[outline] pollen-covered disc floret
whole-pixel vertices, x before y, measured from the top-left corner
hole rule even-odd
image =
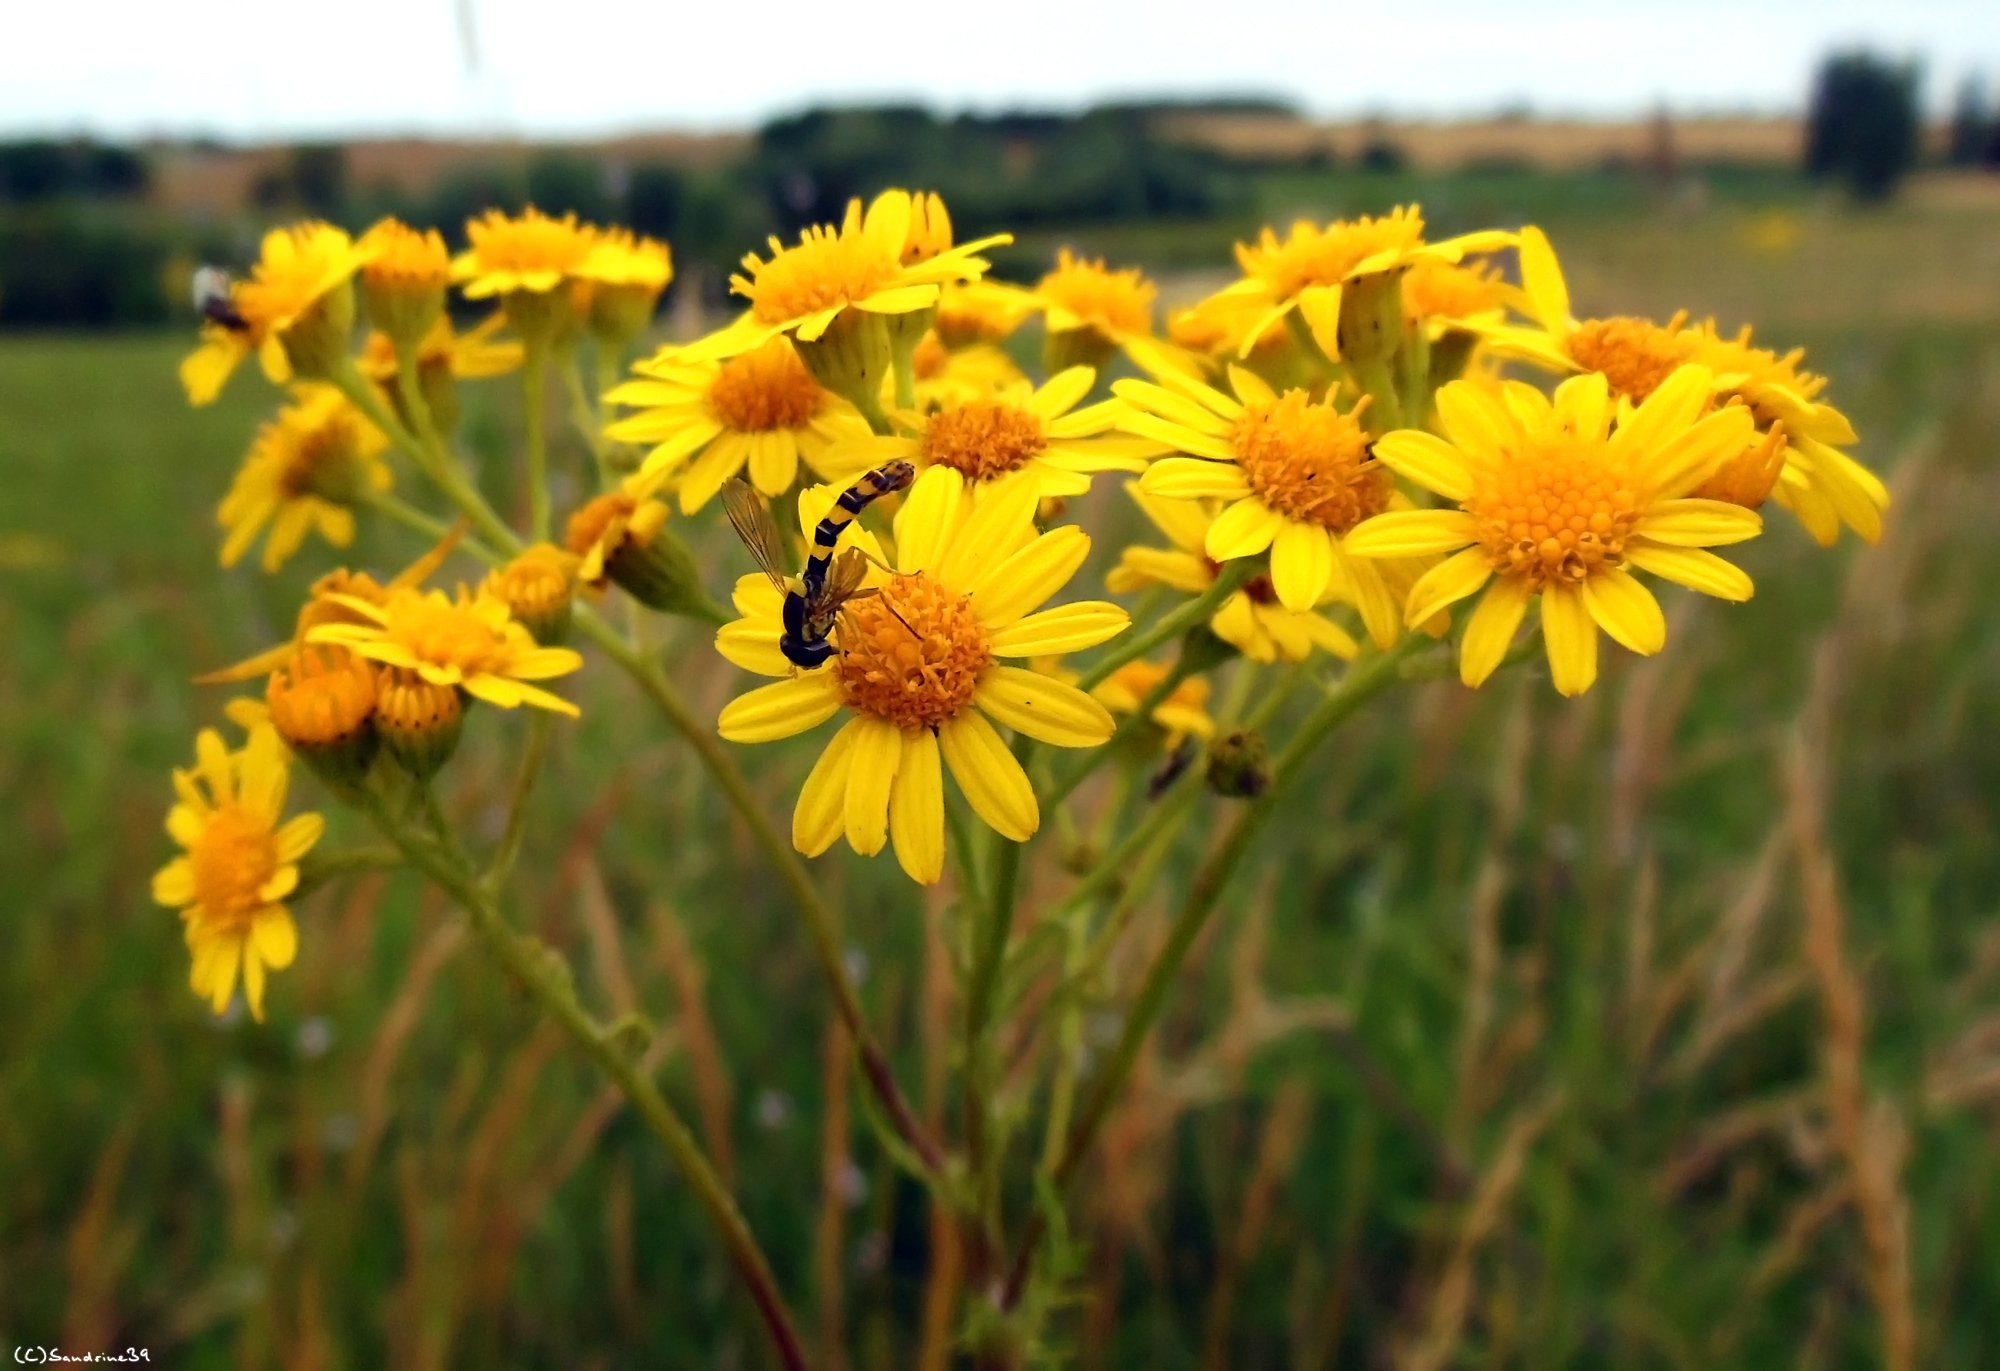
[[[843,702],[849,709],[888,721],[903,729],[938,728],[955,717],[972,702],[981,673],[994,661],[985,634],[968,596],[950,591],[923,572],[889,577],[874,596],[850,605],[835,667]]]
[[[1714,375],[1701,366],[1683,366],[1636,407],[1617,408],[1605,375],[1589,372],[1561,383],[1552,402],[1527,386],[1501,391],[1473,382],[1453,382],[1436,395],[1442,436],[1415,430],[1395,430],[1376,442],[1377,456],[1397,473],[1455,503],[1456,509],[1388,510],[1349,534],[1346,548],[1362,560],[1452,553],[1411,585],[1404,610],[1410,624],[1424,622],[1458,601],[1485,592],[1466,624],[1460,650],[1461,678],[1476,687],[1498,667],[1530,603],[1537,601],[1554,685],[1564,694],[1580,694],[1596,680],[1598,629],[1637,653],[1656,653],[1666,640],[1660,605],[1632,573],[1641,570],[1726,599],[1748,599],[1751,583],[1739,569],[1705,549],[1754,537],[1762,523],[1752,511],[1692,493],[1743,450],[1755,430],[1744,406],[1713,406]]]
[[[1040,418],[1024,408],[993,400],[977,399],[933,411],[925,420],[917,449],[926,464],[949,466],[972,481],[985,481],[1018,470],[1047,449],[1048,439]]]
[[[1679,316],[1664,326],[1632,315],[1578,321],[1563,338],[1563,346],[1577,370],[1602,372],[1614,393],[1636,404],[1643,401],[1690,356],[1691,349],[1679,333]]]
[[[180,911],[192,960],[191,987],[219,1014],[228,1006],[240,971],[252,1015],[262,1021],[266,970],[288,967],[296,954],[297,930],[283,901],[299,884],[298,861],[320,838],[325,823],[319,814],[302,814],[281,823],[290,777],[285,747],[269,723],[253,725],[243,750],[231,753],[214,730],[203,730],[197,739],[195,768],[172,773],[177,799],[167,818],[167,831],[185,851],[155,874],[151,888],[155,901]]]
[[[1271,400],[1248,404],[1233,426],[1231,441],[1250,488],[1272,509],[1290,520],[1315,523],[1338,534],[1386,508],[1392,491],[1387,471],[1372,460],[1367,433],[1359,421],[1360,409],[1344,413],[1327,403],[1314,403],[1305,391],[1294,389]]]
[[[718,721],[723,736],[737,742],[769,741],[803,732],[845,711],[850,717],[806,778],[794,816],[793,843],[810,856],[822,852],[844,834],[854,849],[871,855],[891,841],[904,871],[922,883],[940,879],[944,852],[943,773],[949,769],[974,814],[1006,837],[1023,842],[1039,825],[1039,808],[1026,775],[994,727],[995,722],[1057,746],[1088,747],[1107,741],[1115,729],[1103,705],[1073,686],[1007,661],[1055,656],[1105,641],[1129,625],[1125,611],[1102,601],[1039,609],[1082,566],[1090,540],[1073,526],[1037,533],[1034,522],[1039,497],[1031,482],[1001,482],[974,500],[959,472],[937,465],[921,473],[896,514],[894,571],[871,571],[835,629],[838,654],[828,665],[802,673],[781,650],[785,593],[760,574],[738,582],[735,600],[744,617],[717,633],[717,649],[739,666],[781,679],[733,700]],[[808,530],[832,507],[837,491],[821,486],[801,494],[799,516]],[[878,558],[874,538],[851,524],[841,541]]]
[[[522,292],[540,294],[551,292],[574,276],[591,252],[594,234],[571,213],[554,218],[531,206],[515,216],[495,208],[465,224],[469,247],[452,262],[452,275],[468,298],[480,299]]]

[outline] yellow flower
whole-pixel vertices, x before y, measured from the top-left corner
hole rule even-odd
[[[793,841],[800,852],[817,856],[844,833],[855,851],[872,855],[891,841],[904,871],[921,884],[940,879],[944,856],[943,770],[948,767],[975,815],[1005,837],[1024,842],[1039,826],[1039,807],[1026,773],[993,726],[995,722],[1060,747],[1101,745],[1115,730],[1104,707],[1077,688],[1002,660],[1062,654],[1103,642],[1128,627],[1126,612],[1106,602],[1084,602],[1036,612],[1083,565],[1090,539],[1075,526],[1036,534],[1034,489],[1025,481],[1003,486],[975,504],[956,471],[936,467],[921,474],[895,518],[896,566],[871,597],[851,602],[838,631],[840,655],[823,667],[800,673],[780,653],[782,595],[765,577],[740,581],[735,602],[745,618],[718,633],[718,645],[734,663],[783,680],[748,692],[722,710],[721,735],[736,742],[764,742],[802,733],[846,710],[851,716],[806,778],[794,816]]]
[[[1006,387],[1030,385],[1025,374],[1004,350],[989,344],[974,344],[948,349],[933,330],[920,340],[912,355],[916,407],[920,412],[969,399],[989,397]]]
[[[1686,317],[1678,314],[1665,325],[1629,315],[1579,321],[1572,315],[1568,288],[1561,267],[1545,234],[1533,226],[1520,230],[1522,292],[1535,329],[1482,318],[1467,321],[1500,355],[1519,358],[1560,373],[1597,372],[1605,376],[1612,393],[1634,404],[1641,402],[1693,355],[1692,341],[1681,331]]]
[[[669,246],[652,238],[639,236],[624,228],[611,228],[596,234],[590,250],[574,274],[593,285],[589,310],[592,327],[601,336],[623,344],[643,332],[673,274]]]
[[[289,967],[296,954],[297,929],[283,901],[298,886],[298,860],[315,845],[325,828],[322,816],[308,812],[281,823],[289,780],[288,756],[276,732],[266,723],[253,728],[243,750],[230,754],[215,730],[202,730],[197,739],[195,768],[172,773],[178,801],[169,812],[166,830],[185,851],[154,875],[151,894],[158,903],[179,910],[192,959],[191,986],[220,1015],[231,1000],[240,967],[249,1008],[258,1022],[264,1019],[265,970]]]
[[[737,321],[681,351],[682,361],[732,357],[759,347],[781,333],[807,344],[819,341],[838,320],[856,313],[882,318],[928,309],[937,304],[942,284],[979,278],[988,266],[976,253],[1011,240],[1011,235],[995,235],[924,255],[929,214],[920,219],[908,191],[884,191],[864,211],[859,200],[851,202],[842,225],[808,228],[790,248],[773,236],[769,261],[753,253],[743,259],[744,272],[731,277],[732,290],[751,301],[749,309]]]
[[[1615,407],[1606,378],[1592,371],[1559,385],[1552,402],[1532,387],[1511,382],[1500,395],[1465,381],[1444,386],[1436,398],[1442,438],[1416,429],[1391,432],[1376,442],[1377,456],[1400,475],[1450,500],[1457,508],[1396,511],[1377,515],[1348,536],[1349,550],[1362,558],[1452,553],[1412,587],[1405,612],[1413,623],[1486,588],[1466,625],[1460,649],[1461,677],[1469,687],[1481,684],[1501,662],[1530,601],[1539,597],[1545,646],[1555,686],[1565,696],[1587,691],[1597,676],[1597,630],[1641,655],[1656,652],[1665,642],[1666,624],[1657,600],[1631,572],[1644,571],[1721,598],[1741,601],[1753,592],[1748,575],[1706,549],[1755,537],[1762,525],[1756,513],[1725,502],[1690,497],[1717,468],[1742,451],[1752,437],[1752,418],[1742,405],[1711,411],[1714,377],[1705,367],[1684,366],[1635,407]]]
[[[368,316],[375,328],[407,346],[423,338],[441,316],[450,270],[450,257],[441,235],[435,229],[420,231],[392,217],[384,217],[363,236],[359,248],[370,257],[362,269],[363,294]]]
[[[455,686],[473,697],[506,709],[528,704],[573,716],[580,712],[574,704],[527,682],[562,676],[580,669],[582,658],[570,649],[538,646],[526,628],[511,618],[504,602],[472,595],[461,588],[456,599],[441,592],[404,587],[392,590],[381,604],[354,595],[330,597],[364,622],[320,624],[307,631],[307,642],[341,644],[374,661],[408,670],[430,685]]]
[[[1111,270],[1102,259],[1082,259],[1062,247],[1056,267],[1042,278],[1032,293],[1033,304],[1042,310],[1047,338],[1044,362],[1052,372],[1079,364],[1101,369],[1120,348],[1141,368],[1151,372],[1163,369],[1192,370],[1192,360],[1155,336],[1152,322],[1158,287],[1135,268]]]
[[[1720,335],[1712,321],[1685,333],[1693,360],[1715,371],[1719,395],[1749,408],[1760,435],[1739,458],[1697,493],[1756,508],[1765,492],[1795,514],[1820,545],[1833,546],[1843,523],[1871,543],[1879,540],[1890,495],[1882,481],[1841,449],[1857,439],[1847,416],[1818,398],[1826,385],[1825,377],[1803,370],[1803,348],[1782,355],[1753,345],[1748,325],[1732,338]]]
[[[218,523],[228,532],[219,556],[223,567],[234,566],[262,530],[269,528],[262,560],[264,571],[275,571],[299,549],[308,533],[315,529],[332,545],[343,548],[352,542],[355,528],[352,506],[364,492],[387,490],[392,482],[389,469],[379,458],[387,440],[343,395],[329,387],[300,385],[294,402],[261,428],[218,511]]]
[[[797,478],[801,456],[816,469],[830,445],[869,432],[867,423],[855,408],[820,385],[808,372],[788,338],[774,337],[757,349],[725,360],[690,360],[671,347],[633,368],[639,377],[608,392],[606,400],[633,408],[636,412],[607,426],[606,436],[619,441],[653,445],[641,468],[642,479],[679,477],[678,498],[683,513],[692,513],[713,498],[725,482],[747,466],[750,483],[772,499],[788,492]]]
[[[1149,718],[1167,732],[1167,745],[1171,750],[1185,735],[1206,739],[1213,735],[1215,726],[1205,707],[1211,687],[1205,678],[1193,677],[1180,681],[1153,711]],[[1122,666],[1090,693],[1114,713],[1130,714],[1137,710],[1146,695],[1165,678],[1170,668],[1164,664],[1137,659]]]
[[[1255,302],[1263,308],[1244,332],[1243,350],[1247,352],[1268,326],[1298,309],[1329,356],[1337,356],[1336,331],[1344,291],[1355,282],[1427,259],[1456,262],[1468,254],[1489,253],[1514,244],[1513,234],[1486,230],[1427,244],[1421,210],[1414,205],[1397,207],[1388,215],[1321,224],[1298,220],[1282,240],[1267,226],[1255,244],[1237,243],[1236,256],[1244,276],[1219,294]]]
[[[941,465],[958,473],[974,493],[1023,473],[1042,497],[1086,494],[1094,472],[1145,470],[1146,460],[1168,449],[1152,439],[1112,432],[1125,413],[1125,406],[1113,400],[1076,409],[1095,383],[1095,372],[1082,365],[1057,374],[1037,390],[1024,382],[987,397],[946,402],[919,415],[900,416],[909,431],[901,435],[863,435],[829,448],[823,460],[829,477],[842,481],[896,459],[909,460],[922,470]]]
[[[1473,320],[1499,322],[1514,292],[1488,262],[1456,263],[1434,258],[1421,258],[1410,265],[1402,280],[1401,297],[1406,323],[1427,326],[1434,335],[1447,327]]]
[[[192,404],[211,404],[242,359],[256,351],[268,378],[280,383],[295,373],[315,378],[328,375],[344,360],[354,313],[352,277],[369,260],[369,251],[355,244],[345,230],[313,220],[287,229],[274,229],[264,236],[261,256],[248,279],[232,284],[230,302],[241,327],[204,322],[200,346],[182,362],[179,375]]]
[[[938,340],[951,351],[1004,342],[1035,308],[1034,296],[1016,285],[982,279],[948,283],[941,290],[934,327]]]
[[[1142,477],[1141,490],[1173,500],[1221,499],[1227,505],[1206,530],[1204,554],[1220,563],[1270,552],[1270,578],[1279,602],[1296,613],[1312,610],[1337,584],[1349,590],[1373,639],[1383,647],[1394,642],[1401,628],[1398,604],[1380,566],[1348,557],[1343,537],[1360,522],[1391,507],[1396,493],[1388,471],[1373,460],[1368,435],[1360,420],[1366,401],[1348,413],[1297,388],[1280,394],[1247,370],[1233,365],[1228,373],[1235,397],[1192,379],[1162,373],[1160,384],[1125,379],[1113,391],[1133,407],[1123,427],[1168,444],[1186,456],[1160,459]]]
[[[468,298],[478,299],[522,293],[546,295],[577,275],[594,246],[594,235],[572,212],[555,219],[530,206],[516,217],[494,208],[465,225],[470,246],[452,262],[451,273]]]
[[[515,621],[527,628],[538,644],[558,643],[568,628],[580,566],[578,555],[543,541],[529,546],[502,567],[490,573],[480,587],[481,596],[501,601]]]
[[[499,340],[495,337],[506,325],[506,316],[496,311],[465,332],[455,331],[448,316],[439,318],[428,330],[418,346],[417,360],[420,379],[427,378],[433,370],[456,380],[484,379],[510,372],[521,365],[524,347],[519,341]],[[380,331],[372,331],[365,341],[357,366],[364,376],[384,386],[393,386],[397,369],[394,341]]]
[[[1173,546],[1166,548],[1134,546],[1123,549],[1118,564],[1106,575],[1106,586],[1114,593],[1125,594],[1159,584],[1192,596],[1204,593],[1215,583],[1221,565],[1206,554],[1206,539],[1218,508],[1214,501],[1166,499],[1148,494],[1136,483],[1129,483],[1126,490]],[[1256,576],[1226,599],[1210,619],[1209,629],[1255,662],[1303,661],[1316,647],[1346,661],[1355,658],[1360,648],[1348,632],[1316,611],[1294,611],[1279,603],[1268,574]],[[1330,586],[1327,599],[1351,601],[1352,593],[1343,583]]]

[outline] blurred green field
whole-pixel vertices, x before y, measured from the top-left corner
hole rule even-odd
[[[1822,552],[1783,516],[1742,556],[1760,591],[1742,608],[1671,598],[1669,650],[1645,664],[1618,653],[1598,691],[1566,704],[1531,670],[1475,696],[1449,682],[1413,687],[1336,739],[1311,792],[1230,892],[1085,1186],[1080,1302],[1060,1328],[1079,1365],[1111,1367],[1874,1367],[1906,1326],[1917,1366],[2000,1364],[2000,540],[2000,219],[1985,211],[1901,209],[1867,217],[1794,199],[1773,210],[1740,203],[1546,214],[1583,312],[1696,310],[1808,348],[1897,494],[1884,544]],[[74,1352],[140,1346],[167,1367],[758,1367],[765,1351],[705,1228],[653,1144],[409,875],[359,878],[304,902],[300,961],[274,983],[268,1025],[214,1020],[189,991],[177,920],[148,901],[172,766],[226,698],[187,679],[282,637],[324,550],[275,576],[215,570],[213,509],[270,395],[246,376],[209,412],[184,407],[172,372],[186,337],[0,337],[0,909],[0,1337]],[[592,668],[538,801],[515,917],[570,954],[590,1003],[657,1020],[656,1068],[734,1177],[742,1204],[831,1366],[916,1367],[929,1264],[928,1215],[862,1121],[827,1000],[780,892],[735,876],[755,863],[688,755],[611,672]],[[922,1106],[942,1110],[951,1047],[938,1015],[955,911],[844,849],[812,866],[843,907],[871,1011]],[[491,837],[522,722],[485,711],[447,775],[447,806],[468,830]],[[676,630],[669,662],[709,718],[737,682],[692,631]],[[1138,918],[1147,944],[1228,802],[1211,798]],[[773,813],[787,814],[814,740],[745,755]],[[388,530],[367,530],[349,562],[391,570],[416,550]],[[1082,247],[1183,265],[1181,250],[1079,233]],[[472,437],[497,472],[499,420],[486,414]],[[741,556],[711,527],[717,590]],[[1102,529],[1121,526],[1123,497],[1101,491]]]

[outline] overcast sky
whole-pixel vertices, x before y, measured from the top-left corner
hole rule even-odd
[[[1860,43],[1925,59],[1931,106],[1941,108],[1967,72],[2000,78],[2000,0],[1405,0],[1398,4],[1252,0],[1105,2],[1101,0],[950,0],[872,7],[849,0],[252,0],[0,0],[0,130],[253,139],[414,132],[577,137],[654,128],[734,128],[817,100],[914,98],[944,109],[1082,105],[1103,97],[1228,92],[1284,95],[1320,116],[1476,114],[1523,102],[1548,112],[1622,116],[1666,102],[1677,110],[1797,109],[1817,59],[1832,46]]]

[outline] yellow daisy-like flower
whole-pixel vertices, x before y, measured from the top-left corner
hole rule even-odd
[[[269,380],[281,383],[295,373],[313,377],[328,375],[344,359],[354,317],[353,277],[369,259],[371,251],[356,244],[343,229],[312,220],[290,228],[274,229],[263,237],[261,257],[246,280],[232,283],[229,303],[240,327],[204,321],[200,346],[182,362],[179,375],[192,405],[210,404],[243,359],[255,351]]]
[[[896,459],[909,460],[921,470],[940,466],[956,471],[975,494],[1018,475],[1026,477],[1042,497],[1079,495],[1088,492],[1092,475],[1102,471],[1144,471],[1148,459],[1170,449],[1154,439],[1113,432],[1127,408],[1114,400],[1076,409],[1096,382],[1092,368],[1079,366],[1060,372],[1036,390],[1023,383],[990,395],[942,403],[918,416],[903,416],[910,431],[901,435],[864,435],[828,449],[823,460],[829,477],[842,481]]]
[[[505,313],[495,312],[466,332],[455,332],[449,314],[440,315],[417,344],[415,357],[419,389],[435,427],[444,434],[456,429],[460,413],[457,382],[498,376],[521,367],[526,351],[519,340],[500,340],[496,336],[508,323]],[[370,333],[356,362],[362,375],[375,383],[387,403],[406,425],[413,424],[396,381],[398,365],[396,343],[379,329]]]
[[[842,225],[810,227],[792,247],[770,238],[771,259],[748,253],[743,260],[743,272],[731,277],[732,290],[751,301],[748,311],[734,323],[682,350],[683,361],[727,358],[755,349],[782,333],[807,343],[818,341],[845,313],[895,317],[935,306],[943,283],[978,279],[988,267],[977,253],[1012,239],[1004,233],[937,250],[934,235],[925,231],[936,219],[927,211],[921,219],[908,191],[883,191],[864,211],[859,200],[851,202]]]
[[[826,389],[808,372],[788,338],[775,337],[756,349],[725,360],[690,360],[671,347],[633,368],[638,377],[610,391],[605,399],[636,411],[606,427],[606,436],[618,441],[652,445],[639,474],[645,479],[679,477],[678,496],[683,513],[692,513],[713,498],[725,482],[747,467],[751,485],[773,499],[792,489],[801,457],[817,471],[829,446],[868,434],[868,423],[853,406]]]
[[[575,271],[576,277],[593,285],[589,306],[591,326],[599,336],[622,343],[631,340],[644,330],[673,275],[670,251],[666,243],[616,227],[596,233],[589,253]]]
[[[1186,735],[1208,740],[1216,728],[1205,707],[1211,690],[1207,678],[1193,676],[1178,683],[1151,713],[1151,720],[1165,730],[1170,750]],[[1146,696],[1165,678],[1170,669],[1167,664],[1138,660],[1124,664],[1090,692],[1113,713],[1130,714],[1136,711]]]
[[[234,566],[260,532],[269,529],[261,564],[266,572],[275,571],[298,550],[313,529],[332,546],[345,547],[353,541],[355,522],[351,506],[364,492],[388,490],[392,481],[388,466],[379,458],[387,439],[339,392],[327,386],[298,386],[293,403],[262,427],[218,510],[217,521],[227,532],[219,558],[224,567]]]
[[[891,841],[904,871],[921,884],[940,879],[944,857],[943,771],[948,768],[975,815],[1011,841],[1024,841],[1039,828],[1039,806],[1026,774],[994,726],[995,722],[1056,746],[1101,745],[1115,730],[1106,708],[1077,688],[1003,660],[1065,654],[1103,642],[1129,626],[1125,611],[1107,602],[1085,602],[1036,611],[1078,571],[1089,551],[1089,537],[1073,526],[1035,532],[1036,494],[1029,482],[1010,483],[975,503],[956,471],[936,466],[920,475],[895,518],[895,571],[878,582],[874,596],[850,602],[839,635],[840,655],[824,667],[800,673],[780,653],[782,595],[763,577],[739,582],[736,600],[745,618],[718,633],[718,648],[740,666],[783,679],[740,696],[721,712],[721,735],[739,743],[771,741],[804,732],[845,711],[852,717],[830,742],[804,783],[794,816],[793,841],[807,856],[822,853],[844,833],[854,850],[871,855]]]
[[[495,209],[465,224],[470,246],[452,262],[451,273],[468,298],[480,299],[521,293],[547,295],[577,275],[593,248],[596,235],[571,212],[555,219],[530,206],[517,216]]]
[[[390,592],[382,603],[351,595],[330,597],[363,622],[320,624],[307,631],[307,642],[341,643],[369,660],[409,670],[431,685],[456,687],[473,697],[506,709],[528,704],[572,716],[581,713],[574,704],[527,682],[563,676],[581,668],[583,658],[571,649],[538,646],[528,630],[510,617],[506,604],[496,599],[474,596],[462,589],[455,599],[440,591],[401,587]]]
[[[1048,339],[1044,360],[1052,371],[1080,363],[1101,369],[1115,351],[1122,350],[1139,366],[1151,373],[1162,369],[1193,370],[1192,360],[1155,335],[1153,320],[1158,287],[1137,268],[1113,270],[1101,259],[1083,259],[1062,247],[1055,268],[1041,279],[1032,293],[1033,304],[1042,310]]]
[[[1526,328],[1482,316],[1466,321],[1499,355],[1522,359],[1559,373],[1596,372],[1604,375],[1614,395],[1635,404],[1641,402],[1693,355],[1693,343],[1683,332],[1685,315],[1677,315],[1664,325],[1632,315],[1578,320],[1572,315],[1569,291],[1561,267],[1545,234],[1531,225],[1520,232],[1521,293],[1536,327]]]
[[[1748,325],[1733,337],[1722,336],[1711,321],[1685,333],[1693,359],[1715,371],[1720,396],[1748,407],[1757,424],[1759,439],[1697,493],[1756,508],[1766,493],[1798,517],[1815,540],[1825,547],[1836,543],[1843,523],[1870,543],[1880,540],[1890,492],[1877,476],[1840,449],[1857,439],[1848,417],[1819,398],[1826,385],[1825,377],[1803,370],[1803,348],[1782,355],[1753,345]]]
[[[1405,321],[1411,326],[1425,326],[1434,337],[1445,329],[1474,321],[1500,323],[1515,292],[1488,262],[1458,263],[1427,257],[1412,263],[1401,281],[1401,298]]]
[[[289,754],[268,723],[254,726],[242,751],[230,753],[215,730],[203,730],[197,737],[195,768],[172,773],[178,803],[168,812],[167,831],[185,851],[154,875],[151,894],[158,903],[179,910],[192,959],[191,986],[220,1015],[231,1001],[240,969],[251,1015],[263,1021],[266,970],[289,967],[297,951],[297,929],[283,901],[298,887],[298,862],[316,843],[325,829],[322,816],[307,812],[282,823],[289,778]]]
[[[450,270],[450,256],[442,237],[435,229],[420,231],[390,216],[379,221],[363,237],[359,246],[371,259],[362,268],[363,293],[369,319],[377,330],[409,345],[423,338],[441,316]]]
[[[1552,402],[1535,388],[1510,382],[1501,394],[1459,381],[1438,391],[1437,409],[1443,437],[1416,430],[1392,431],[1375,444],[1381,462],[1458,507],[1381,513],[1348,535],[1348,549],[1360,558],[1451,553],[1411,588],[1406,613],[1413,623],[1484,589],[1485,594],[1467,622],[1460,648],[1460,676],[1469,687],[1481,684],[1502,661],[1531,600],[1539,599],[1545,646],[1555,686],[1564,695],[1581,694],[1597,679],[1597,629],[1639,654],[1661,649],[1667,628],[1659,604],[1632,571],[1643,571],[1730,601],[1748,599],[1753,587],[1743,571],[1706,549],[1752,538],[1762,529],[1759,515],[1733,504],[1692,496],[1718,467],[1741,452],[1752,437],[1752,418],[1742,405],[1711,410],[1714,376],[1703,366],[1684,366],[1635,407],[1615,406],[1606,377],[1591,371],[1560,384]]]
[[[1137,483],[1129,483],[1126,490],[1172,546],[1163,548],[1134,545],[1121,550],[1119,562],[1106,576],[1107,589],[1122,595],[1158,585],[1196,596],[1212,588],[1222,565],[1206,554],[1207,537],[1219,507],[1215,501],[1167,499],[1147,494]],[[1348,632],[1316,610],[1294,611],[1279,603],[1268,574],[1260,574],[1228,597],[1210,619],[1209,630],[1255,662],[1303,661],[1316,647],[1346,661],[1358,656],[1359,646]],[[1351,601],[1352,595],[1343,584],[1329,587],[1328,600]]]
[[[1320,225],[1299,219],[1282,240],[1267,226],[1255,244],[1237,243],[1236,257],[1244,275],[1220,295],[1256,302],[1263,308],[1246,332],[1242,348],[1246,351],[1270,324],[1299,309],[1328,356],[1338,356],[1336,337],[1343,293],[1352,283],[1426,259],[1456,262],[1466,255],[1490,253],[1514,244],[1514,235],[1501,231],[1480,231],[1431,243],[1424,241],[1424,220],[1418,206],[1398,206],[1391,213]]]
[[[1393,506],[1396,492],[1389,472],[1373,459],[1370,439],[1360,420],[1367,401],[1344,413],[1328,398],[1316,403],[1305,389],[1279,393],[1242,366],[1228,370],[1234,397],[1196,380],[1163,373],[1160,384],[1131,380],[1117,382],[1113,392],[1133,407],[1123,427],[1168,444],[1183,456],[1156,460],[1139,483],[1143,491],[1171,499],[1224,501],[1226,506],[1206,530],[1204,554],[1220,563],[1270,552],[1270,576],[1279,603],[1296,612],[1311,611],[1336,584],[1349,590],[1372,638],[1382,647],[1394,643],[1401,629],[1400,605],[1378,565],[1348,557],[1342,540],[1357,524]]]
[[[953,351],[1004,342],[1037,307],[1033,295],[1016,285],[984,279],[948,283],[942,288],[933,325],[939,343]]]

